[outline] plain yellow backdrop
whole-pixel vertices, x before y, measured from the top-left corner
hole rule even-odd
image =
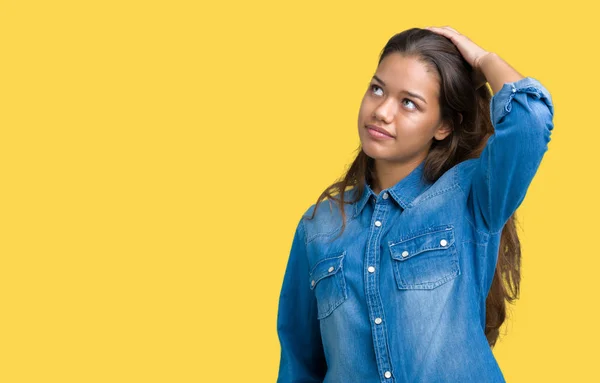
[[[295,227],[302,213],[346,170],[358,147],[357,118],[359,104],[386,40],[406,28],[450,25],[489,51],[495,51],[523,74],[540,80],[552,94],[555,105],[555,126],[549,148],[519,212],[523,257],[521,299],[514,305],[494,353],[508,382],[600,382],[597,365],[599,253],[598,249],[597,156],[597,22],[594,11],[572,1],[551,7],[547,1],[458,2],[438,1],[327,2],[65,1],[0,1],[0,382],[274,382],[280,353],[276,330],[277,301]]]

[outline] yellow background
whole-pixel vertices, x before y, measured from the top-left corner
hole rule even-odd
[[[549,149],[519,211],[523,255],[522,292],[494,352],[508,382],[600,382],[598,367],[598,259],[597,148],[597,19],[594,11],[572,1],[553,7],[545,1],[399,2],[189,2],[173,1],[1,1],[0,19],[0,380],[5,382],[274,382],[279,368],[279,345],[276,333],[277,301],[294,230],[303,211],[347,168],[359,143],[356,124],[359,104],[383,46],[392,35],[407,28],[450,25],[486,49],[496,52],[523,74],[539,79],[551,92],[555,105],[555,127]]]

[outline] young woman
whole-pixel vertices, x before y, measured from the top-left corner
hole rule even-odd
[[[506,316],[505,303],[518,297],[520,274],[520,248],[514,217],[547,149],[553,127],[553,106],[549,92],[534,78],[522,76],[496,54],[486,51],[450,27],[407,30],[392,37],[384,48],[375,73],[368,86],[358,113],[358,133],[361,143],[358,154],[342,180],[328,187],[300,219],[295,233],[279,299],[277,330],[282,349],[278,382],[385,382],[505,382],[492,350]]]

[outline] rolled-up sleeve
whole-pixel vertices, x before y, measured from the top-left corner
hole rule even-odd
[[[301,219],[296,229],[292,244],[280,294],[277,321],[277,330],[281,348],[281,355],[277,383],[284,383],[301,382],[306,383],[323,381],[326,371],[326,365],[322,343],[319,322],[317,318],[317,304],[315,296],[309,285],[309,267],[308,262],[305,230]]]
[[[520,205],[548,147],[553,126],[554,107],[548,90],[535,78],[526,77],[518,81],[504,84],[500,91],[493,96],[490,105],[491,118],[495,131],[489,138],[480,158],[472,180],[470,197],[478,215],[477,219],[491,232],[499,232],[507,221]]]

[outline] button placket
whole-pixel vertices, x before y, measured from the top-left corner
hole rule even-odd
[[[368,272],[364,274],[365,286],[365,292],[369,315],[371,322],[372,339],[376,355],[378,369],[380,376],[385,376],[386,373],[390,373],[392,366],[391,356],[389,353],[386,325],[383,319],[385,317],[383,304],[379,290],[379,277],[380,273],[375,272],[379,264],[381,255],[381,242],[383,235],[383,223],[392,205],[388,203],[379,203],[375,205],[370,228],[364,262]],[[382,198],[387,200],[387,193],[383,193]],[[393,383],[394,379],[386,380]]]

